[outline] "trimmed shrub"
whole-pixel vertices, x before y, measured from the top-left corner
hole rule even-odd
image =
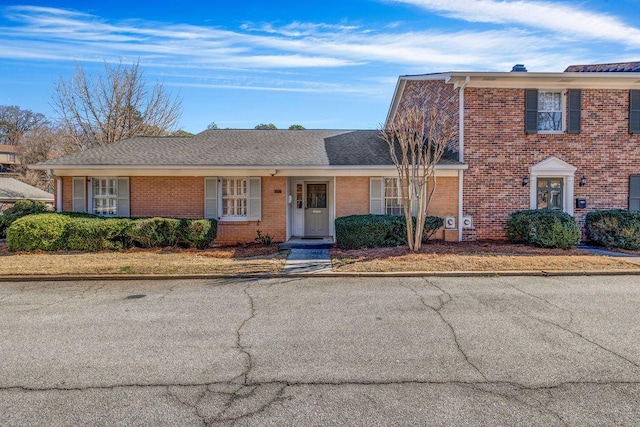
[[[181,220],[170,218],[155,217],[153,218],[146,218],[135,220],[134,225],[130,231],[130,237],[135,245],[143,248],[160,247],[170,247],[177,246],[181,236]]]
[[[376,215],[369,214],[365,215],[354,215],[337,218],[335,222],[337,246],[344,249],[352,249],[399,246],[407,244],[406,228],[406,224],[404,216],[392,215]],[[428,216],[425,220],[425,224],[423,238],[423,242],[427,241],[443,224],[443,219],[435,216]]]
[[[424,243],[428,243],[429,240],[436,232],[438,230],[444,226],[444,219],[436,216],[427,216],[425,219],[424,229],[422,241]]]
[[[183,220],[181,239],[187,246],[194,247],[201,249],[208,247],[215,238],[217,234],[217,221],[214,219],[200,219],[194,220],[188,219],[190,220]]]
[[[6,231],[11,224],[17,219],[27,215],[34,214],[49,212],[49,210],[44,202],[32,200],[19,200],[12,206],[4,211],[0,217],[0,238],[6,237]]]
[[[105,219],[101,218],[78,217],[71,220],[65,228],[65,232],[61,238],[61,249],[73,250],[91,252],[106,250],[116,250],[129,248],[132,244],[129,235],[129,231],[133,226],[133,221],[125,218],[109,218]]]
[[[585,222],[586,234],[589,241],[600,246],[636,250],[640,249],[640,212],[621,210],[618,209],[614,210],[608,210],[591,212],[587,214]]]
[[[337,218],[335,222],[337,246],[344,249],[353,249],[383,247],[398,246],[406,244],[406,226],[404,216],[366,214],[368,215],[354,215]]]
[[[47,214],[38,214],[26,216],[18,219],[11,224],[7,231],[7,243],[10,251],[33,251],[37,250],[52,251],[62,248],[62,242],[61,238],[64,234],[65,228],[72,219],[68,216],[52,213]]]
[[[96,251],[125,249],[135,245],[146,248],[174,246],[205,248],[215,239],[217,230],[217,221],[208,219],[189,220],[185,219],[157,218],[132,219],[126,218],[107,218],[88,214],[66,213],[58,214],[53,213],[28,216],[15,221],[8,230],[9,237],[7,241],[11,251],[60,250],[68,250],[92,252]]]
[[[581,234],[577,223],[573,217],[566,213],[560,211],[543,209],[544,210],[527,210],[515,212],[511,214],[507,222],[505,231],[508,239],[513,243],[523,243],[548,248],[568,248],[574,246],[580,242]]]

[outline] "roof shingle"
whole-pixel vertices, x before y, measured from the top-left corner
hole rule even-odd
[[[568,72],[640,72],[640,62],[625,62],[621,63],[609,63],[601,64],[579,65],[570,65],[563,71]]]
[[[378,130],[208,130],[190,137],[136,137],[40,163],[37,167],[75,166],[157,166],[226,167],[261,166],[268,167],[279,166],[283,167],[310,166],[314,167],[333,166],[382,166],[393,165],[386,142],[381,138]],[[444,159],[442,163],[456,163],[455,159]]]

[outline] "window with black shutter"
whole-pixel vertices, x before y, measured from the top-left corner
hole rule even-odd
[[[640,211],[640,175],[631,175],[629,182],[629,211]]]
[[[538,89],[525,89],[525,132],[531,134],[536,134],[538,131]]]
[[[572,89],[568,91],[567,99],[568,97],[568,114],[567,133],[579,134],[581,130],[581,90],[577,89]]]
[[[630,90],[630,102],[629,125],[629,133],[640,133],[640,90]]]

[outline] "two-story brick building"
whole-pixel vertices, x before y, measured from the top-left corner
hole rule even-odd
[[[512,72],[452,72],[400,77],[387,120],[392,120],[399,110],[427,96],[439,100],[446,109],[454,102],[458,111],[459,140],[456,149],[459,162],[469,167],[460,174],[461,195],[458,218],[467,219],[459,225],[462,239],[504,239],[504,227],[509,214],[517,210],[547,208],[564,210],[583,222],[586,213],[595,210],[616,208],[640,210],[640,63],[630,63],[569,66],[564,72],[552,73],[526,72],[523,66],[516,66]]]

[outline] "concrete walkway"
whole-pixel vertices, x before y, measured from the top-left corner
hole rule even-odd
[[[331,273],[331,262],[328,248],[292,248],[286,261],[283,274],[289,274],[296,273],[298,274]]]
[[[626,253],[609,250],[598,247],[586,245],[578,245],[577,248],[586,251],[595,255],[604,256],[614,257],[619,258],[625,258],[625,262],[627,262],[635,264],[640,265],[640,257],[635,255]]]

